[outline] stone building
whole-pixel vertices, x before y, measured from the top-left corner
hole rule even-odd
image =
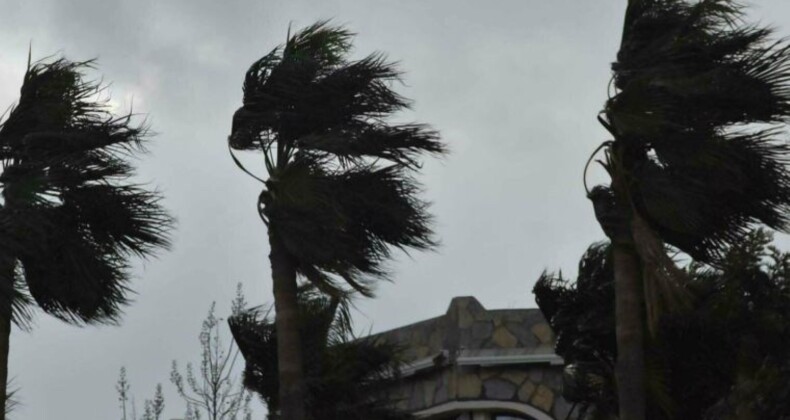
[[[418,418],[449,420],[485,420],[528,419],[537,420],[564,419],[571,407],[561,396],[562,359],[553,352],[554,335],[538,309],[521,309],[487,310],[474,297],[457,297],[452,300],[446,314],[441,316],[378,334],[377,337],[402,345],[406,350],[406,364],[402,370],[402,382],[388,392],[399,401],[399,407],[415,414]]]

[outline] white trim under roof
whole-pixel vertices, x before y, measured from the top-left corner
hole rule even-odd
[[[564,364],[564,359],[553,353],[548,354],[531,354],[509,355],[490,355],[468,356],[461,355],[456,359],[456,363],[461,366],[475,365],[484,366],[512,365],[515,364],[531,364],[548,363],[551,365],[560,365]]]
[[[400,374],[403,376],[410,376],[419,371],[433,367],[438,365],[443,366],[447,364],[446,361],[449,353],[446,349],[432,356],[414,361],[403,365],[400,370]],[[444,358],[445,362],[443,363],[438,362]]]
[[[414,413],[417,418],[428,418],[439,415],[472,411],[503,411],[524,414],[532,417],[538,420],[555,420],[550,415],[529,405],[522,403],[504,401],[484,400],[476,400],[472,401],[453,401],[442,404]]]
[[[543,364],[547,363],[553,366],[564,364],[564,359],[552,352],[540,353],[516,353],[511,351],[504,354],[499,352],[461,350],[460,354],[456,357],[455,362],[458,366],[494,366],[513,365],[536,364]],[[401,367],[400,374],[405,377],[411,376],[418,372],[435,366],[439,367],[447,365],[449,361],[449,353],[446,349],[434,355],[406,364]]]

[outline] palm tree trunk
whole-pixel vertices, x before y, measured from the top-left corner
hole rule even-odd
[[[625,189],[621,184],[621,178],[615,175],[612,178],[613,192],[605,188],[593,190],[588,197],[593,201],[596,218],[613,245],[613,254],[615,289],[615,312],[617,351],[617,358],[615,372],[618,394],[620,420],[644,420],[646,411],[644,356],[644,325],[645,312],[641,261],[636,249],[631,228],[633,215]]]
[[[5,420],[6,416],[6,408],[8,404],[8,395],[7,391],[8,375],[8,365],[10,342],[11,324],[10,309],[3,308],[4,315],[0,319],[0,404],[2,404],[2,410],[0,410],[0,420]]]
[[[7,296],[0,297],[0,420],[5,420],[8,395],[7,385],[8,383],[8,361],[9,357],[12,309],[12,297],[10,291],[13,290],[14,268],[14,260],[0,255],[0,281],[12,283],[1,287],[9,292]]]
[[[644,420],[646,408],[645,395],[644,360],[644,334],[643,295],[641,279],[640,261],[632,243],[615,242],[613,249],[615,292],[617,359],[615,371],[618,391],[619,411],[619,419],[624,420]]]
[[[279,378],[279,404],[282,420],[306,420],[305,397],[302,350],[298,314],[296,270],[292,259],[276,236],[270,232],[270,261],[272,272],[275,305]]]
[[[619,420],[646,420],[645,361],[644,345],[645,307],[641,259],[635,246],[633,228],[635,215],[622,172],[621,164],[624,150],[616,150],[617,159],[616,169],[612,182],[615,210],[617,217],[617,225],[610,237],[613,245],[613,254],[615,289],[615,306],[617,357],[615,371],[618,392]]]
[[[613,245],[613,254],[615,285],[615,307],[617,354],[615,373],[618,394],[619,420],[646,420],[646,410],[644,344],[644,297],[640,258],[635,248],[631,225],[631,208],[621,171],[620,159],[615,158],[615,173],[612,177],[612,185],[615,195],[615,212],[619,217],[619,221],[609,235]],[[629,26],[637,10],[644,6],[644,0],[627,0],[627,4],[622,33],[621,44],[622,49],[629,34]],[[621,156],[623,150],[617,150],[612,155]],[[612,134],[616,136],[615,132],[608,128]]]

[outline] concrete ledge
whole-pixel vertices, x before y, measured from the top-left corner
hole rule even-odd
[[[554,420],[552,417],[534,407],[522,403],[486,400],[479,400],[475,401],[453,401],[433,407],[413,414],[418,418],[429,418],[434,416],[467,412],[504,412],[522,414],[532,417],[537,420]]]

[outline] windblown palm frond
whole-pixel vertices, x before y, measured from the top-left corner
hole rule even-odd
[[[606,104],[602,121],[616,138],[609,152],[609,169],[623,176],[631,203],[663,240],[702,261],[715,262],[721,258],[721,251],[741,240],[756,222],[778,229],[786,229],[790,214],[790,172],[786,169],[790,148],[782,136],[782,124],[790,121],[790,46],[772,40],[772,30],[742,23],[741,7],[732,0],[643,0],[632,4],[627,15],[621,49],[613,66],[616,92]]]
[[[301,332],[308,395],[306,405],[313,418],[327,419],[392,420],[410,418],[392,407],[394,402],[380,396],[380,391],[395,381],[399,357],[397,347],[367,339],[354,339],[351,333],[347,301],[328,297],[318,292],[314,286],[303,286],[299,292],[299,301]],[[230,318],[229,323],[233,335],[246,361],[244,376],[245,386],[259,395],[273,414],[279,412],[278,397],[279,390],[276,328],[268,313],[257,308],[245,311]]]
[[[103,90],[98,84],[85,81],[83,71],[92,68],[92,62],[74,62],[59,59],[31,64],[26,72],[19,99],[0,126],[0,185],[3,201],[0,207],[0,253],[13,268],[14,278],[3,281],[3,298],[10,296],[18,315],[13,318],[18,323],[25,321],[21,307],[31,302],[26,293],[46,312],[63,320],[77,324],[115,322],[128,298],[128,257],[151,255],[156,249],[168,247],[167,232],[172,220],[159,204],[161,196],[129,181],[134,169],[127,159],[136,153],[144,151],[145,126],[132,126],[132,115],[118,117],[112,114],[107,103],[97,98]]]
[[[19,398],[19,392],[20,388],[13,386],[13,381],[9,381],[7,388],[10,391],[7,391],[7,397],[5,402],[4,413],[7,417],[12,413],[16,411],[23,405]]]
[[[650,338],[647,353],[648,419],[692,419],[736,418],[735,411],[748,406],[760,418],[782,418],[775,415],[787,406],[783,398],[790,389],[790,377],[781,375],[788,370],[790,338],[790,255],[770,246],[772,236],[761,230],[752,231],[741,243],[726,250],[720,269],[693,262],[687,269],[690,281],[685,285],[696,298],[690,311],[662,315],[657,333]],[[616,387],[613,368],[617,353],[615,338],[614,278],[609,244],[593,244],[581,259],[577,281],[573,285],[559,277],[543,274],[533,289],[537,303],[557,335],[556,351],[567,363],[564,379],[563,396],[578,405],[577,419],[613,416],[618,412]]]
[[[326,290],[343,289],[340,279],[363,294],[371,294],[371,280],[388,277],[383,263],[390,255],[392,247],[424,249],[434,246],[426,204],[416,197],[421,188],[410,174],[420,167],[419,156],[424,153],[439,155],[446,151],[436,132],[421,124],[394,124],[386,120],[395,113],[408,107],[408,102],[389,87],[399,76],[398,70],[379,53],[354,61],[347,60],[353,33],[320,21],[290,37],[284,46],[278,47],[252,65],[245,77],[243,106],[235,113],[229,143],[232,149],[262,152],[269,176],[259,200],[259,210],[273,235],[279,239],[295,261],[298,273]]]
[[[613,374],[616,356],[616,344],[614,326],[613,266],[610,243],[601,242],[591,245],[579,261],[579,274],[574,285],[560,275],[542,274],[533,289],[537,304],[552,328],[556,335],[555,352],[565,360],[567,364],[563,377],[563,396],[569,401],[579,405],[579,413],[576,418],[606,418],[617,413],[617,402]]]

